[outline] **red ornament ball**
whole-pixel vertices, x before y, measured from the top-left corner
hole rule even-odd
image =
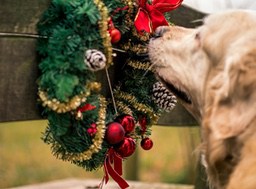
[[[116,121],[120,123],[123,126],[126,133],[129,133],[133,131],[135,127],[135,122],[134,118],[130,115],[120,115],[122,116],[118,116],[116,119]]]
[[[140,144],[143,149],[146,150],[150,150],[153,146],[153,141],[149,138],[145,138],[143,139],[142,139]]]
[[[109,32],[111,39],[111,43],[118,43],[120,41],[121,37],[121,33],[118,29],[114,28],[112,29],[110,29]]]
[[[105,135],[105,138],[108,143],[113,145],[116,144],[117,144],[124,140],[125,135],[125,131],[123,127],[120,123],[116,122],[112,122],[108,124],[107,127]]]
[[[130,137],[126,137],[120,145],[116,146],[115,150],[116,150],[117,153],[122,157],[127,157],[133,154],[136,148],[136,144],[135,140]]]

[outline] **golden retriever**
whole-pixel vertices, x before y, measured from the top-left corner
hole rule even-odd
[[[176,26],[163,26],[156,29],[155,36],[150,41],[148,48],[150,58],[157,76],[171,91],[175,93],[185,107],[198,121],[201,125],[202,141],[202,152],[205,158],[208,177],[212,188],[221,189],[256,189],[256,13],[247,11],[234,10],[211,15],[206,18],[203,25],[195,29],[188,29]]]

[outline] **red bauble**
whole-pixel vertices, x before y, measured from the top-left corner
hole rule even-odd
[[[141,143],[141,147],[145,150],[150,150],[153,146],[153,141],[149,138],[144,138],[143,140],[142,138],[140,145]]]
[[[120,123],[124,128],[124,130],[127,132],[125,133],[129,133],[133,131],[135,127],[135,121],[133,117],[129,115],[120,115],[122,116],[118,116],[116,119],[116,121]]]
[[[121,37],[121,33],[118,29],[114,28],[112,29],[110,29],[109,32],[111,39],[111,43],[118,43],[120,41]]]
[[[133,154],[136,148],[136,142],[130,137],[128,137],[124,139],[122,143],[115,147],[116,152],[122,157],[127,157]]]
[[[105,134],[105,138],[108,143],[114,145],[112,144],[116,144],[120,143],[123,139],[124,141],[125,131],[123,127],[120,123],[116,122],[112,122],[107,125],[107,129]]]

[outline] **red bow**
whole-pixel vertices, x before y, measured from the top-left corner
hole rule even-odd
[[[149,4],[148,5],[147,0],[138,0],[139,6],[138,12],[135,18],[135,19],[134,23],[136,28],[139,33],[144,32],[144,31],[150,33],[154,31],[158,26],[169,25],[165,18],[163,13],[176,9],[181,4],[183,0],[153,0],[152,3],[153,4]]]
[[[125,189],[125,188],[129,187],[128,183],[121,177],[122,173],[122,157],[119,157],[121,156],[117,154],[113,148],[110,148],[108,152],[107,153],[104,163],[104,169],[105,175],[101,184],[100,185],[100,189],[103,185],[105,179],[105,184],[107,183],[109,179],[109,175],[113,178],[120,187],[121,189]],[[111,166],[113,165],[114,167]]]

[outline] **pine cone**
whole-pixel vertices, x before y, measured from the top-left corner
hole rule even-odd
[[[90,49],[85,52],[85,59],[84,61],[85,63],[91,71],[97,71],[103,69],[106,65],[106,58],[104,54],[100,51],[95,49]]]
[[[158,107],[166,111],[171,111],[175,106],[177,102],[176,96],[172,93],[160,82],[156,82],[153,86],[153,91],[152,98],[154,102],[158,105]]]

